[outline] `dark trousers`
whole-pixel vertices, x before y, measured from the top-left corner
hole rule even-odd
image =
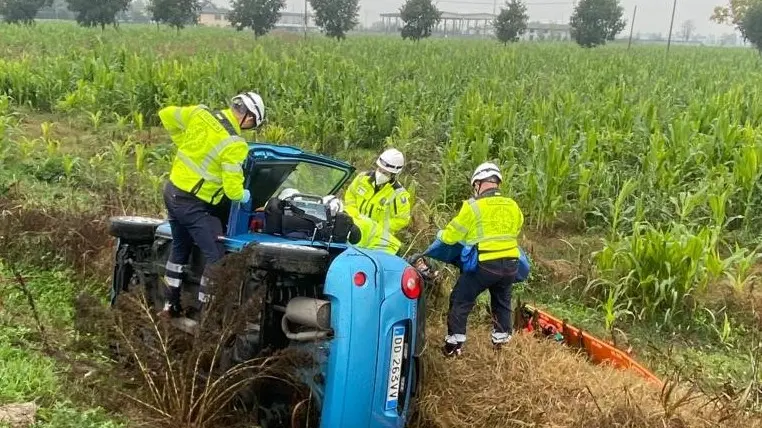
[[[167,277],[170,288],[178,288],[173,294],[179,298],[179,281],[172,282],[171,278],[180,278],[181,272],[180,266],[187,264],[195,242],[204,256],[206,267],[214,264],[224,256],[225,252],[224,245],[216,240],[223,232],[222,222],[216,215],[216,208],[168,182],[163,194],[173,239],[171,251],[167,265]],[[201,292],[205,294],[205,288],[207,284],[206,273],[209,269],[206,269],[201,281]]]
[[[484,262],[480,262],[476,271],[461,274],[450,296],[450,305],[447,322],[448,326],[448,336],[455,337],[458,342],[465,341],[468,316],[472,310],[478,296],[485,290],[489,290],[494,331],[498,333],[512,333],[511,302],[512,287],[518,268],[518,261],[514,259],[499,259]]]

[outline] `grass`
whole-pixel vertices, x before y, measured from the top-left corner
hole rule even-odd
[[[70,349],[77,338],[74,329],[74,299],[77,292],[82,291],[81,284],[76,284],[71,271],[61,270],[40,271],[31,267],[20,272],[26,280],[22,290],[8,266],[0,264],[0,304],[2,311],[0,318],[0,409],[5,404],[33,402],[41,406],[34,427],[109,428],[125,427],[122,417],[107,414],[104,409],[97,406],[84,408],[72,401],[83,395],[80,391],[82,384],[72,376],[78,354]],[[43,326],[42,332],[35,323],[33,312],[29,306],[26,291],[32,295]],[[62,358],[58,351],[69,350],[67,358]],[[91,361],[97,359],[97,354],[90,354],[87,358]]]
[[[394,145],[404,151],[409,162],[403,181],[416,197],[413,224],[401,237],[416,250],[424,248],[469,194],[467,177],[474,166],[487,158],[502,165],[506,179],[504,190],[517,199],[528,220],[523,244],[536,262],[530,283],[517,287],[514,298],[533,303],[601,337],[613,337],[664,377],[679,369],[688,372],[710,391],[731,391],[737,398],[762,380],[751,368],[757,361],[757,255],[762,145],[758,60],[752,51],[679,47],[667,63],[654,47],[582,49],[562,44],[521,44],[505,47],[483,41],[430,40],[414,45],[383,37],[351,38],[340,44],[320,39],[289,41],[270,36],[255,42],[243,33],[197,28],[179,34],[140,26],[124,26],[118,31],[94,32],[63,24],[43,23],[33,30],[0,25],[0,248],[0,259],[20,267],[47,334],[41,335],[27,298],[6,268],[2,271],[3,326],[0,330],[0,368],[7,364],[8,394],[18,401],[40,398],[45,423],[109,424],[110,414],[83,410],[99,406],[96,387],[82,380],[82,366],[107,364],[102,344],[77,329],[76,297],[85,290],[102,302],[110,273],[110,245],[102,222],[111,214],[162,215],[161,185],[169,169],[173,150],[164,132],[156,126],[156,110],[165,104],[202,102],[217,106],[238,90],[254,89],[266,96],[269,125],[251,138],[296,145],[348,160],[363,170],[384,145]],[[467,402],[453,413],[432,407],[429,421],[437,427],[467,420],[479,411]],[[437,326],[455,276],[451,273],[435,292],[439,300],[430,319]],[[488,298],[482,295],[471,322],[475,327],[487,320]],[[35,383],[12,379],[15,373],[34,373]],[[591,423],[618,422],[615,418],[579,419]],[[70,387],[78,392],[69,404],[64,402]],[[518,352],[544,350],[525,343]],[[545,381],[526,387],[559,388]],[[493,362],[478,345],[477,357]],[[496,385],[516,386],[502,376]],[[29,48],[46,55],[27,55]],[[46,336],[49,350],[39,343]],[[430,336],[434,348],[440,337]]]

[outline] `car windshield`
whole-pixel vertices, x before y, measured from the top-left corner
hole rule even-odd
[[[296,189],[299,193],[316,195],[321,197],[328,195],[345,176],[346,171],[328,166],[309,163],[301,162],[296,167],[287,177],[274,193],[272,196],[277,196],[283,189],[290,188]]]

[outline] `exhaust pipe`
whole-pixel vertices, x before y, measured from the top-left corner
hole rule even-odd
[[[281,326],[284,333],[289,339],[299,341],[306,341],[322,339],[332,333],[330,325],[330,302],[324,300],[305,297],[295,297],[289,301],[285,310],[285,314],[282,319]],[[318,330],[296,333],[292,332],[287,325],[289,321],[293,323],[312,328]]]

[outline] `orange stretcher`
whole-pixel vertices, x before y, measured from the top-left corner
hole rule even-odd
[[[560,320],[547,313],[529,305],[523,304],[519,301],[517,310],[514,311],[514,329],[518,331],[537,334],[554,338],[567,346],[584,350],[591,361],[596,364],[609,363],[620,369],[629,369],[635,371],[645,378],[663,388],[663,382],[650,371],[635,361],[628,353],[617,348],[609,342],[599,339],[576,327],[567,324],[565,320]]]

